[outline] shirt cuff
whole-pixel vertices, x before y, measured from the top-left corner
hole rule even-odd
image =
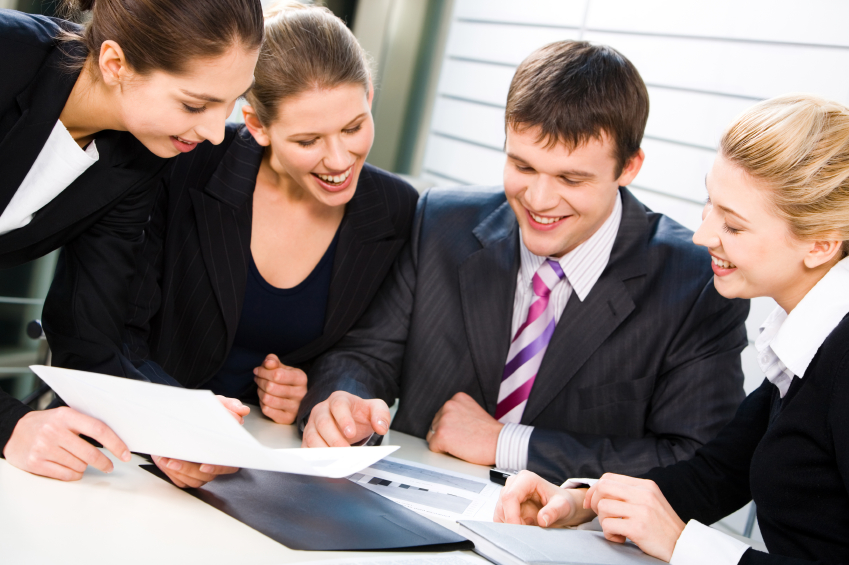
[[[750,546],[715,529],[704,525],[695,520],[690,520],[677,541],[669,565],[736,565]]]
[[[502,428],[498,437],[496,453],[496,467],[503,469],[514,471],[527,470],[529,441],[534,428],[531,426],[511,423],[507,423]]]
[[[576,488],[591,487],[597,483],[599,479],[581,478],[568,478],[559,488]]]

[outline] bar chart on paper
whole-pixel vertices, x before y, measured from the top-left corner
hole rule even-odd
[[[386,458],[347,478],[362,486],[424,515],[430,515],[453,520],[464,519],[491,520],[500,489],[499,485],[472,477],[427,466],[398,460],[394,458]]]

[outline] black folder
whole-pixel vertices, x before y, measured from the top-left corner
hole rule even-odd
[[[199,489],[184,489],[190,494],[291,549],[306,550],[407,550],[446,551],[473,548],[473,544],[461,536],[409,510],[346,479],[334,479],[246,469],[242,469],[233,475],[222,475]],[[144,469],[167,481],[167,476],[153,465],[142,465]]]

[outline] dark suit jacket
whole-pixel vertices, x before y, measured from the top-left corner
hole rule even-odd
[[[0,236],[0,268],[22,264],[64,246],[42,317],[57,366],[74,365],[76,359],[87,358],[87,368],[112,372],[121,346],[121,331],[126,313],[128,284],[134,270],[133,255],[142,238],[143,228],[152,205],[155,185],[167,161],[153,155],[128,132],[104,131],[97,135],[98,161],[34,216],[30,224]],[[59,43],[56,38],[61,29],[75,26],[65,21],[0,9],[0,178],[0,212],[5,209],[33,164],[59,118],[80,71],[69,71],[72,58],[87,54],[79,43]],[[26,408],[0,391],[0,451]]]
[[[849,563],[849,391],[849,317],[845,317],[823,342],[801,379],[794,378],[784,398],[780,399],[777,387],[767,380],[744,400],[732,422],[712,441],[699,450],[693,459],[650,471],[645,477],[655,481],[675,511],[685,522],[694,519],[710,524],[737,510],[754,498],[757,505],[758,522],[769,554],[750,549],[742,557],[740,565],[789,565]]]
[[[714,289],[708,252],[693,245],[690,232],[666,217],[649,211],[625,189],[621,189],[623,208],[621,223],[607,267],[583,303],[573,294],[560,319],[539,370],[521,422],[535,427],[529,445],[529,468],[556,481],[572,476],[597,476],[604,471],[634,473],[689,457],[731,419],[744,394],[739,353],[747,343],[744,325],[749,301],[723,299]],[[520,261],[518,224],[501,188],[482,192],[432,191],[420,199],[411,240],[375,301],[354,329],[311,367],[309,392],[302,403],[299,419],[303,424],[313,406],[338,389],[391,402],[401,397],[392,428],[424,438],[435,413],[457,392],[466,392],[493,415],[511,336],[512,308]]]
[[[231,349],[241,313],[250,256],[252,197],[263,151],[244,126],[229,125],[224,142],[217,147],[205,142],[189,155],[178,157],[171,173],[163,180],[132,290],[132,310],[128,325],[127,352],[134,363],[150,380],[162,380],[163,371],[185,387],[200,387],[219,371]],[[404,180],[366,164],[341,224],[334,261],[323,335],[280,359],[288,365],[302,366],[340,339],[366,309],[409,235],[418,194]]]

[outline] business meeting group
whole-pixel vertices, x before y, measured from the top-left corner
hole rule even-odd
[[[515,71],[506,99],[503,186],[415,189],[404,179],[365,162],[375,139],[373,63],[345,23],[326,8],[282,0],[263,7],[260,0],[61,0],[63,8],[85,14],[85,23],[0,9],[0,268],[19,265],[62,249],[41,317],[55,366],[176,387],[210,390],[239,423],[257,405],[264,419],[298,428],[304,448],[351,446],[394,430],[425,439],[431,451],[512,472],[496,504],[493,521],[555,529],[596,521],[610,543],[633,543],[650,556],[675,564],[849,564],[849,107],[814,95],[792,93],[755,103],[725,128],[708,176],[701,226],[694,232],[642,204],[627,187],[640,174],[650,95],[638,69],[615,48],[585,41],[557,41],[529,53]],[[89,466],[105,473],[132,456],[122,438],[102,422],[58,402],[38,411],[0,390],[0,457],[22,471],[60,481],[79,481]],[[755,345],[764,381],[746,397],[740,355],[746,345],[749,299],[768,296],[778,305],[762,324]],[[197,489],[238,468],[149,454],[154,464],[180,489]],[[708,526],[753,501],[768,554]],[[243,124],[226,122],[238,100],[244,97]]]

